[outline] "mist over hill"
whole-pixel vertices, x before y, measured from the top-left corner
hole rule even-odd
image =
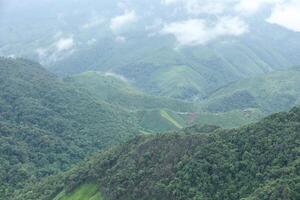
[[[224,85],[240,79],[270,72],[279,69],[283,69],[300,64],[299,55],[300,37],[297,10],[300,6],[298,2],[294,0],[289,1],[247,0],[240,1],[236,0],[221,1],[191,0],[185,1],[177,0],[169,1],[159,0],[149,1],[145,0],[141,1],[128,0],[120,1],[97,1],[93,0],[83,1],[74,0],[68,1],[22,1],[14,0],[12,1],[3,1],[0,21],[1,27],[0,54],[7,56],[20,56],[30,58],[43,63],[52,71],[63,76],[91,70],[96,70],[104,72],[112,72],[131,80],[135,86],[151,94],[186,99],[202,99]]]

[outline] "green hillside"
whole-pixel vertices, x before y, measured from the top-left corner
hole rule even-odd
[[[193,119],[194,120],[192,124],[199,123],[197,124],[205,125],[209,124],[210,125],[215,125],[220,126],[224,128],[234,128],[238,127],[242,125],[248,124],[259,121],[261,119],[266,116],[265,113],[264,113],[257,109],[246,109],[242,110],[234,110],[226,112],[220,112],[216,113],[208,112],[201,112],[195,115],[191,115],[185,116],[185,118],[189,123],[189,120]]]
[[[103,102],[97,101],[76,89],[66,84],[55,76],[49,73],[39,65],[30,61],[19,59],[10,59],[0,58],[0,170],[0,199],[7,199],[7,196],[14,190],[22,188],[32,182],[38,182],[40,178],[66,170],[72,165],[79,162],[85,157],[95,151],[124,141],[139,133],[140,128],[138,127],[135,116],[128,112]]]
[[[208,111],[215,112],[225,112],[237,109],[256,108],[264,112],[270,113],[273,112],[285,111],[296,105],[300,103],[300,67],[295,67],[288,70],[280,71],[276,71],[263,76],[256,77],[247,79],[233,83],[227,86],[220,89],[212,95],[205,101],[204,106]]]
[[[132,110],[145,109],[152,109],[165,108],[180,112],[194,111],[199,109],[195,104],[168,98],[159,97],[148,95],[138,90],[137,88],[133,87],[131,82],[128,82],[121,77],[117,77],[113,74],[106,74],[98,72],[93,71],[89,71],[81,74],[68,77],[63,80],[69,84],[74,86],[79,89],[81,88],[84,91],[88,91],[90,96],[92,96],[97,99],[111,104],[120,106],[124,108]]]
[[[96,181],[100,192],[104,199],[110,200],[121,199],[174,199],[178,200],[195,199],[199,200],[203,199],[220,200],[232,199],[255,200],[283,199],[296,200],[300,198],[300,180],[299,165],[300,151],[299,147],[300,141],[300,108],[294,108],[290,112],[274,114],[255,124],[232,130],[224,130],[217,127],[208,127],[200,128],[196,127],[185,129],[179,134],[139,136],[132,140],[120,146],[94,156],[67,173],[49,179],[35,185],[33,187],[15,194],[14,200],[24,199],[31,200],[51,200],[63,190],[68,195],[73,195],[89,181]],[[80,200],[88,200],[88,196]]]
[[[203,112],[198,102],[189,102],[172,99],[173,98],[160,97],[148,95],[138,90],[129,82],[113,74],[105,74],[98,72],[91,71],[69,77],[64,79],[66,83],[79,89],[83,92],[88,92],[87,94],[97,100],[104,101],[110,104],[115,105],[134,112],[137,117],[139,124],[144,130],[152,132],[158,132],[174,130],[187,126],[198,123],[203,125],[208,124],[221,126],[225,128],[231,128],[257,121],[265,115],[258,110],[254,109],[243,110],[243,109],[215,113],[209,112]],[[179,80],[174,77],[172,77],[174,81]],[[178,68],[178,70],[184,70],[182,69]]]
[[[91,184],[86,184],[81,186],[70,194],[66,194],[65,192],[61,192],[59,195],[58,194],[54,200],[103,200],[100,193],[98,192],[98,188],[96,184],[95,184],[89,183]]]

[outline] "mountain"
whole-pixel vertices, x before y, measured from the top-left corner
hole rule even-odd
[[[40,178],[66,170],[71,166],[97,150],[122,142],[139,133],[140,127],[137,125],[135,116],[128,112],[101,101],[97,101],[76,89],[66,84],[54,75],[48,72],[38,64],[24,59],[12,59],[0,58],[0,158],[1,162],[0,171],[0,183],[1,199],[16,189],[23,188],[25,182],[37,182]]]
[[[299,31],[280,23],[269,20],[276,10],[276,3],[266,2],[259,2],[254,13],[241,12],[236,9],[240,1],[233,0],[227,1],[215,0],[217,5],[213,6],[206,0],[169,1],[159,0],[129,0],[121,3],[117,0],[105,1],[89,0],[85,3],[73,0],[63,2],[58,0],[37,2],[30,0],[25,3],[19,0],[11,0],[4,3],[1,20],[0,55],[29,58],[40,62],[50,70],[58,75],[65,76],[82,73],[88,71],[100,71],[104,73],[113,73],[124,77],[133,83],[135,87],[149,94],[170,97],[187,100],[204,99],[219,89],[235,81],[272,72],[300,64],[299,53],[300,36]],[[199,9],[203,7],[208,8],[221,6],[217,13],[208,12],[212,9]],[[284,20],[295,19],[288,15]],[[281,3],[289,8],[289,3]]]
[[[280,44],[276,41],[270,41],[271,36],[265,36],[262,38],[254,32],[251,36],[247,35],[240,39],[234,39],[224,42],[220,42],[204,46],[188,47],[183,47],[178,50],[174,49],[174,42],[171,38],[167,38],[159,35],[148,38],[144,36],[130,36],[125,44],[118,44],[112,39],[107,42],[101,41],[92,48],[88,48],[73,54],[69,57],[54,64],[50,69],[54,72],[63,75],[78,73],[88,70],[98,70],[104,72],[110,71],[123,76],[132,81],[136,87],[151,94],[189,100],[196,99],[201,99],[206,97],[219,88],[226,85],[230,82],[240,80],[247,77],[255,76],[264,74],[274,70],[282,69],[300,63],[285,54],[282,49],[279,49]],[[285,31],[274,29],[275,32],[279,31],[280,41],[289,38],[289,33]],[[292,37],[295,43],[299,43],[300,39]],[[292,55],[296,54],[296,50],[292,47],[295,51]]]
[[[16,194],[12,199],[45,200],[60,200],[79,199],[83,200],[122,199],[208,199],[216,200],[221,199],[265,200],[274,199],[284,199],[295,200],[300,198],[299,149],[300,139],[300,107],[295,107],[290,112],[274,114],[257,123],[236,129],[226,130],[215,127],[202,127],[197,126],[185,129],[178,133],[170,134],[139,136],[132,140],[119,146],[95,155],[68,172],[49,178],[43,182],[38,183]]]
[[[258,109],[265,113],[285,111],[299,104],[300,100],[300,88],[299,84],[300,76],[300,67],[294,67],[287,70],[282,70],[269,73],[265,75],[246,79],[232,83],[218,90],[209,97],[203,104],[203,109],[212,112],[227,112],[231,110],[254,108]]]
[[[211,113],[203,112],[196,104],[173,99],[148,95],[138,90],[125,81],[118,78],[99,74],[95,72],[87,72],[83,74],[61,79],[50,73],[37,63],[23,59],[14,59],[0,58],[0,134],[0,159],[2,164],[0,168],[0,190],[4,198],[14,191],[22,188],[26,185],[40,180],[41,178],[67,170],[70,166],[79,162],[84,158],[96,151],[125,141],[138,134],[146,135],[156,132],[176,130],[196,123],[203,124],[219,125],[223,127],[234,127],[256,121],[263,116],[254,110],[247,114],[243,111],[234,111],[226,113]]]

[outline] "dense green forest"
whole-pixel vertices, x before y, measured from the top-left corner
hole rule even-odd
[[[128,82],[112,75],[99,74],[98,72],[89,72],[61,79],[43,69],[39,64],[23,59],[14,59],[0,58],[0,65],[0,145],[0,184],[1,198],[6,199],[13,193],[29,187],[46,177],[66,171],[94,152],[125,142],[139,134],[137,145],[160,140],[159,144],[154,143],[153,148],[161,152],[153,152],[148,155],[136,155],[150,158],[154,155],[158,156],[155,162],[162,162],[169,151],[175,154],[179,151],[177,160],[172,160],[176,163],[165,163],[172,168],[172,178],[185,172],[174,171],[179,169],[179,162],[185,162],[187,158],[193,160],[200,146],[209,148],[201,142],[206,143],[212,135],[217,135],[219,140],[220,133],[232,134],[236,131],[244,133],[245,128],[228,131],[219,129],[216,133],[206,134],[215,130],[208,126],[208,132],[201,127],[208,124],[229,128],[257,121],[265,115],[256,104],[243,104],[246,102],[238,101],[244,106],[231,108],[226,112],[209,112],[206,102],[198,104],[162,97],[148,95],[135,88]],[[127,196],[111,186],[102,186],[104,179],[110,183],[116,178],[114,174],[124,173],[117,170],[130,170],[133,161],[126,163],[130,157],[129,153],[136,151],[136,146],[132,146],[131,142],[120,147],[109,151],[109,155],[118,157],[116,163],[121,162],[125,166],[120,169],[111,166],[106,169],[95,167],[99,170],[112,170],[109,177],[91,177],[92,183],[89,183],[90,178],[78,179],[75,185],[90,184],[97,188],[92,190],[88,187],[82,186],[83,193],[90,192],[92,196],[102,196],[109,199],[121,198],[143,198],[138,196]],[[261,90],[267,95],[273,86],[268,83],[274,81],[279,93],[286,88],[291,88],[287,92],[296,90],[297,69],[293,69],[284,73],[271,75],[261,79],[267,83],[261,84]],[[145,163],[143,169],[134,168],[127,172],[136,177],[131,184],[144,184],[136,182],[142,179],[134,174],[155,172],[156,168],[150,170]],[[170,188],[170,177],[165,177],[155,184],[166,184],[167,190],[158,187],[165,192],[175,189]],[[148,183],[151,190],[145,192],[151,196],[145,198],[156,198],[152,190],[157,190],[153,180]],[[177,130],[176,134],[153,136],[154,132],[170,131]],[[276,84],[284,76],[295,77],[285,84]],[[222,197],[208,197],[206,193],[191,185],[191,189],[199,192],[207,198],[218,199]],[[239,84],[240,88],[248,86],[250,89],[252,82],[250,78],[245,84]],[[69,187],[67,182],[58,182],[56,190],[62,190],[63,183]],[[181,145],[191,140],[192,147],[188,149]],[[222,101],[217,104],[226,110],[228,104]],[[151,166],[163,168],[156,163],[149,161]],[[75,195],[66,190],[66,194],[60,193],[61,196]],[[247,98],[247,94],[241,93],[235,98],[242,99],[241,95]],[[87,162],[89,163],[99,159],[97,155]],[[216,98],[212,97],[211,102],[216,103],[215,99],[220,99],[216,92]],[[181,129],[192,124],[198,124],[182,130]],[[54,195],[51,187],[49,194]],[[182,195],[182,199],[191,197]],[[240,159],[237,154],[233,159]],[[192,144],[199,141],[194,148]],[[180,198],[177,196],[167,196],[173,198]],[[132,191],[130,195],[138,195]],[[231,164],[238,161],[230,160]],[[219,94],[225,94],[221,89]],[[48,187],[46,181],[43,187]],[[80,187],[77,193],[82,193]],[[227,142],[222,140],[213,142]],[[247,197],[242,194],[238,197]],[[171,147],[176,148],[175,153]],[[106,190],[114,192],[109,194]],[[249,126],[256,127],[260,124]],[[63,174],[58,176],[68,177]],[[235,103],[231,99],[229,103]],[[128,151],[124,151],[125,145]],[[124,191],[130,191],[129,187]],[[72,189],[77,187],[71,185]],[[226,95],[230,96],[230,91]],[[228,159],[232,156],[228,154]],[[54,176],[53,180],[57,181]]]
[[[49,73],[36,63],[21,59],[10,59],[0,58],[0,164],[0,187],[1,199],[14,190],[24,187],[25,182],[36,182],[42,177],[50,175],[69,168],[73,164],[78,162],[88,155],[96,150],[122,142],[139,133],[139,129],[134,116],[127,112],[103,102],[97,101],[76,89],[65,84],[55,76]]]
[[[0,200],[300,200],[300,0],[101,0],[0,0]]]
[[[213,126],[194,126],[172,134],[147,135],[137,137],[124,144],[106,151],[100,152],[66,173],[51,177],[15,194],[13,200],[61,200],[85,193],[90,194],[80,200],[98,199],[170,199],[219,200],[232,199],[255,200],[280,200],[284,199],[295,200],[300,199],[300,108],[296,107],[287,113],[274,114],[255,124],[249,125],[236,129],[226,130]]]
[[[203,123],[219,124],[225,127],[236,126],[260,119],[241,116],[239,122],[233,119],[240,114],[227,113],[220,115],[201,112],[194,116],[199,109],[195,104],[161,97],[153,97],[140,92],[121,81],[112,77],[97,76],[88,73],[77,77],[71,77],[63,80],[48,72],[38,64],[24,59],[14,59],[0,58],[0,133],[0,156],[1,164],[0,169],[1,197],[5,198],[12,192],[34,182],[38,181],[43,177],[58,173],[66,170],[93,152],[127,140],[138,134],[146,134],[165,131],[176,130],[199,121]],[[118,94],[121,98],[115,98]]]

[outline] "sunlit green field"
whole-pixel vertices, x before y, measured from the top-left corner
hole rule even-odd
[[[69,194],[65,194],[65,192],[61,192],[54,200],[103,200],[96,184],[90,183],[89,184],[85,184],[81,186],[74,191]]]

